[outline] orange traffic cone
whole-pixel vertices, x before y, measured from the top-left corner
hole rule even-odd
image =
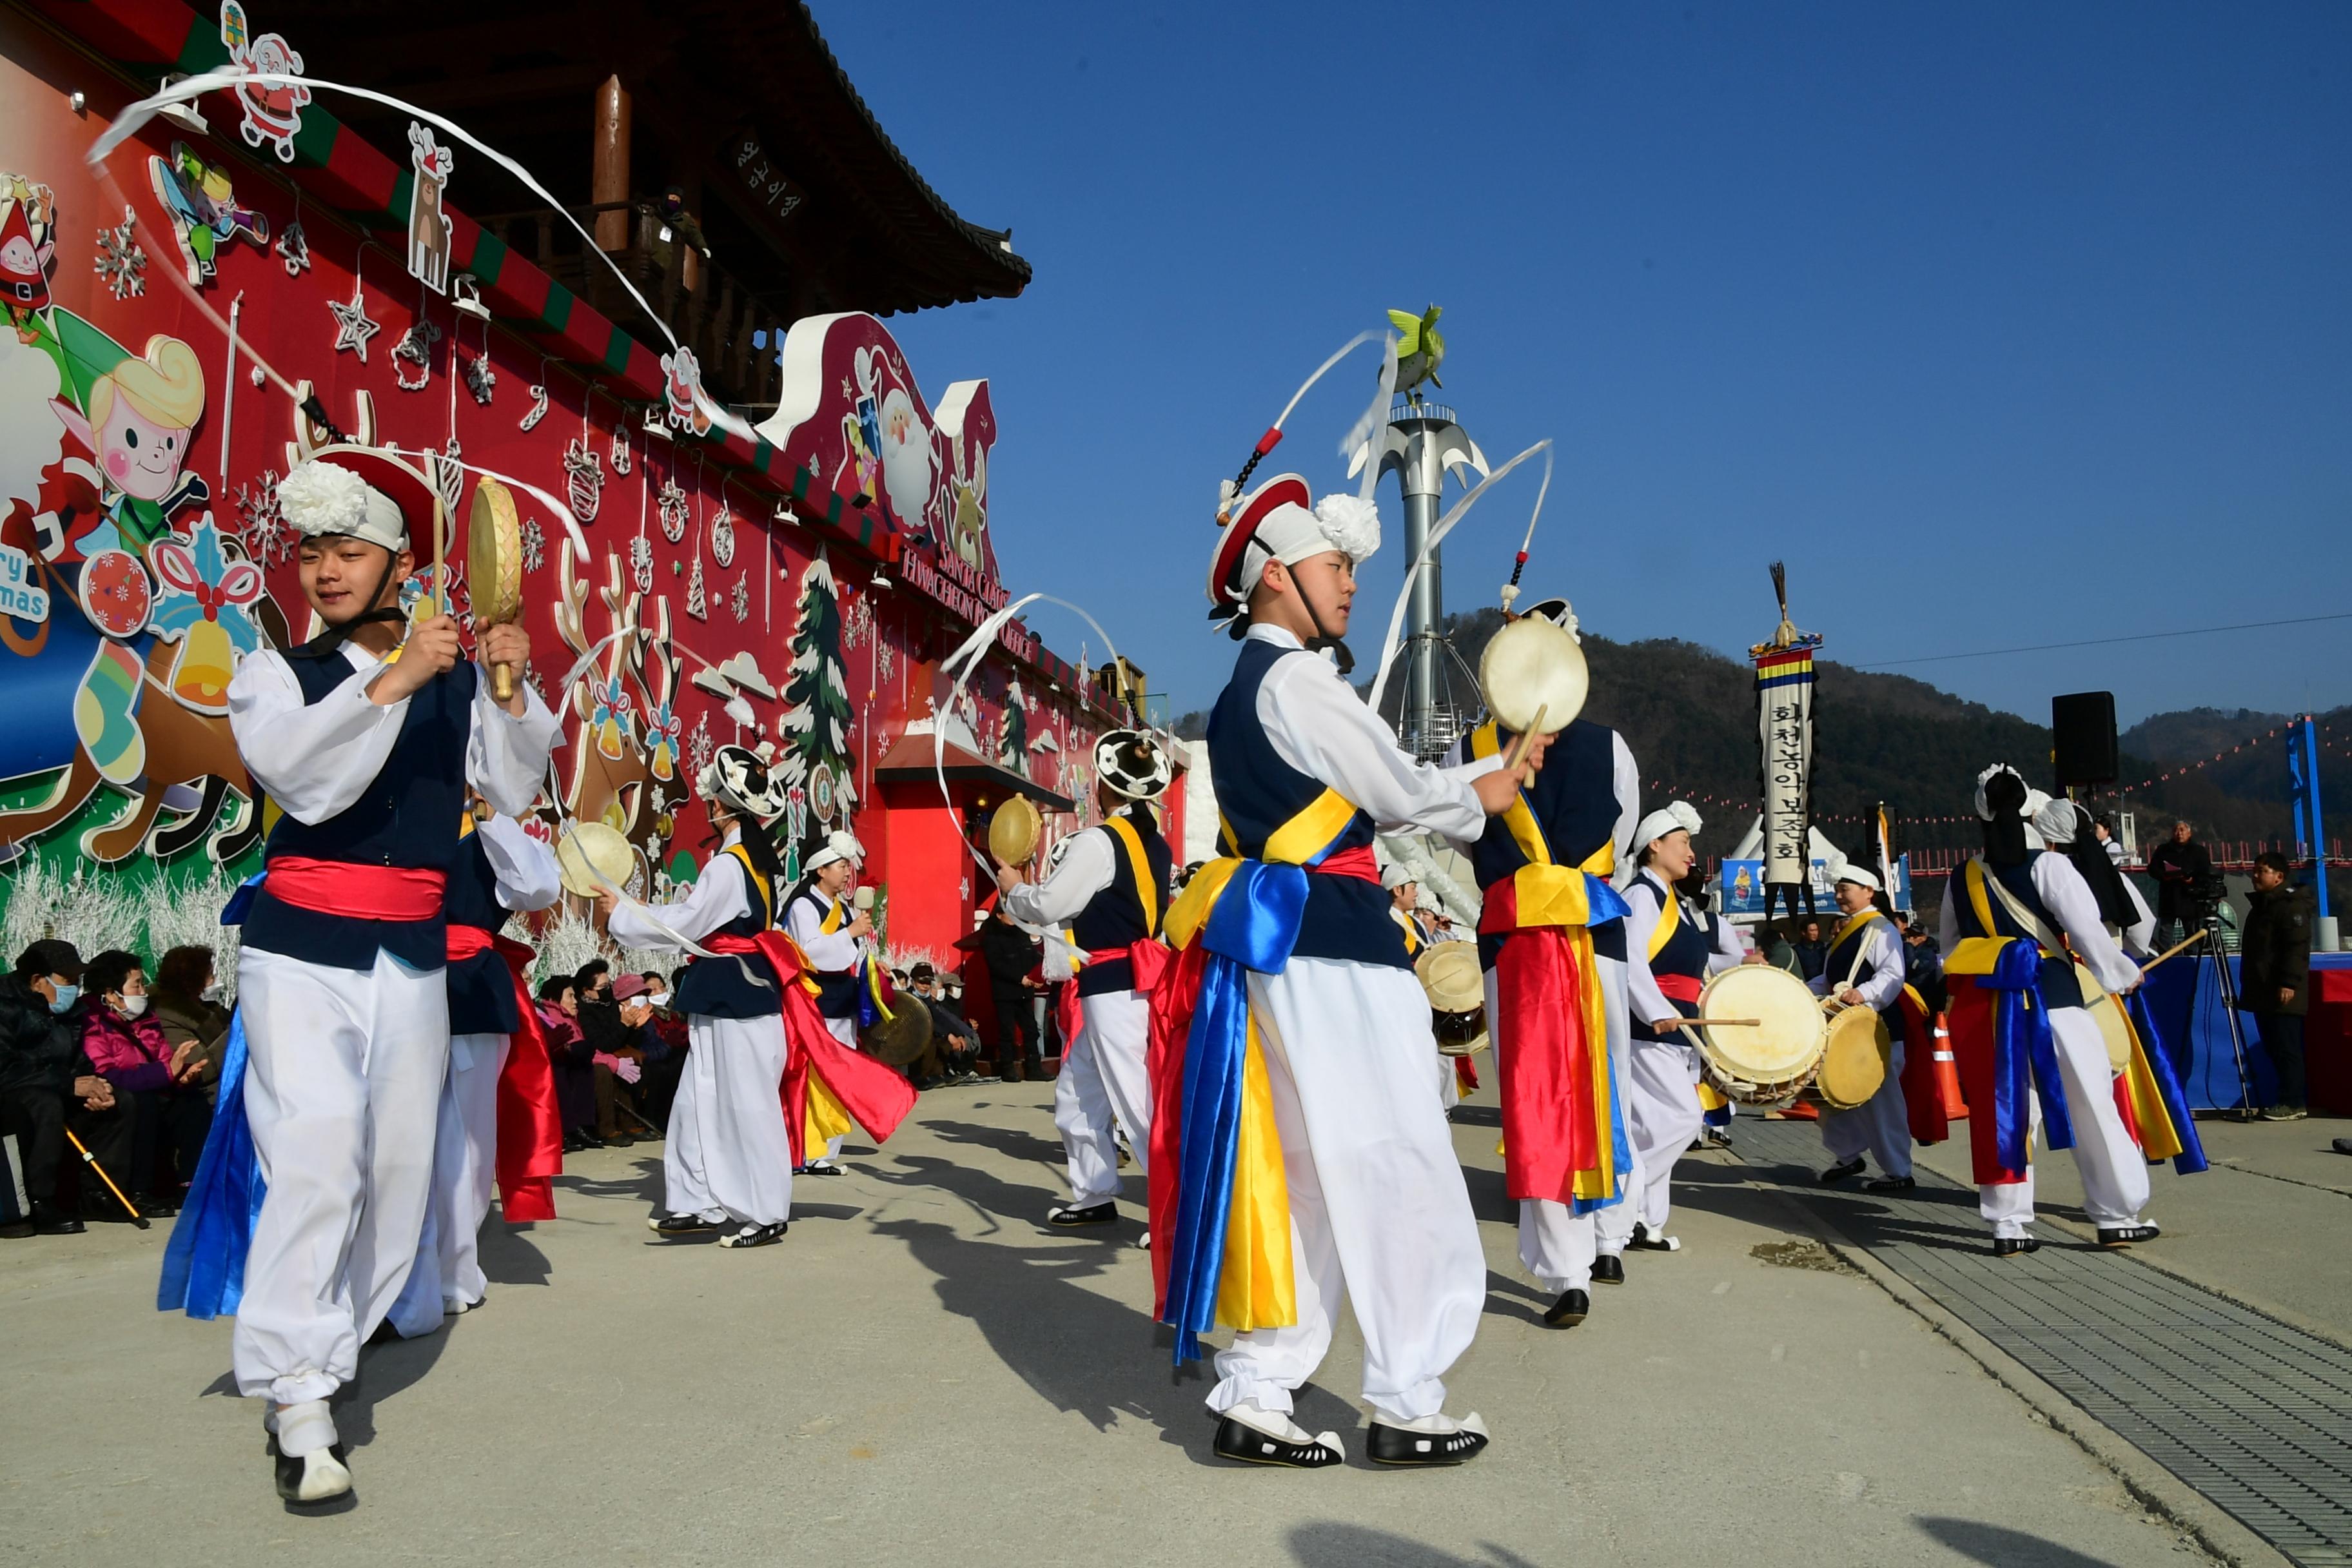
[[[1962,1096],[1958,1077],[1956,1060],[1943,1015],[1937,1015],[1933,1023],[1935,1079],[1947,1121],[1964,1120],[1969,1116],[1969,1109]]]

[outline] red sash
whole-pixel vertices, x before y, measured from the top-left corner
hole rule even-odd
[[[1704,981],[1698,977],[1675,973],[1654,974],[1654,984],[1662,995],[1672,1001],[1696,1003],[1700,1000],[1704,988]]]
[[[1979,990],[1976,975],[1947,973],[1949,994],[1947,1025],[1963,1100],[1969,1105],[1973,1179],[1980,1185],[2014,1184],[2024,1181],[2027,1172],[2006,1170],[2000,1162],[1998,1120],[1992,1113],[1995,1099],[1996,1058],[1991,992]]]
[[[1607,1164],[1612,1152],[1598,1146],[1593,1094],[1593,1050],[1606,1044],[1586,1039],[1583,976],[1570,955],[1569,937],[1559,926],[1515,930],[1502,944],[1496,964],[1498,1037],[1507,1190],[1511,1198],[1571,1203],[1576,1173]]]
[[[282,903],[315,912],[390,921],[417,921],[436,919],[442,911],[446,876],[439,870],[341,862],[283,855],[268,860],[262,889]]]
[[[455,963],[494,949],[506,964],[514,984],[520,1024],[512,1037],[498,1086],[495,1163],[504,1217],[509,1224],[555,1219],[551,1178],[562,1171],[561,1115],[548,1047],[529,988],[527,973],[533,957],[530,948],[477,927],[451,924],[447,929],[446,957]]]
[[[831,1033],[815,1002],[814,979],[799,949],[783,931],[767,929],[754,937],[721,935],[703,939],[707,951],[722,955],[756,954],[767,962],[779,984],[787,1047],[785,1069],[780,1089],[794,1165],[805,1164],[808,1155],[803,1147],[808,1084],[812,1071],[844,1110],[878,1143],[887,1140],[916,1103],[916,1089],[903,1076],[879,1061],[843,1046]]]

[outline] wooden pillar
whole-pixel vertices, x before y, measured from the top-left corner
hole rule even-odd
[[[593,132],[591,200],[594,205],[627,201],[631,195],[632,100],[617,74],[607,79],[596,90]],[[596,214],[593,232],[600,248],[610,253],[626,248],[629,237],[629,216],[625,210]]]

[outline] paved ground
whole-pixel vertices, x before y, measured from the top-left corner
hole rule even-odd
[[[227,1326],[159,1316],[150,1307],[163,1229],[0,1244],[0,1312],[11,1379],[0,1444],[0,1561],[89,1563],[485,1562],[721,1563],[1290,1563],[1310,1568],[1612,1563],[2125,1565],[2205,1561],[2095,1461],[1885,1292],[1793,1231],[1788,1205],[1722,1155],[1687,1162],[1679,1255],[1640,1258],[1581,1329],[1552,1332],[1514,1264],[1488,1109],[1458,1128],[1495,1271],[1486,1329],[1454,1380],[1459,1409],[1481,1408],[1498,1436],[1486,1458],[1451,1473],[1235,1471],[1211,1460],[1198,1373],[1171,1373],[1134,1226],[1071,1237],[1036,1223],[1060,1189],[1044,1085],[935,1093],[884,1153],[854,1158],[855,1174],[805,1184],[788,1242],[757,1253],[649,1241],[641,1220],[658,1186],[657,1148],[584,1155],[562,1184],[562,1222],[490,1237],[491,1303],[430,1340],[372,1351],[339,1419],[353,1446],[358,1506],[328,1520],[289,1518],[271,1496],[256,1410],[226,1394]],[[1360,1446],[1356,1345],[1344,1334],[1301,1416]]]

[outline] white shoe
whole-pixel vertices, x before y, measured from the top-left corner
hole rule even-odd
[[[350,1470],[328,1449],[321,1449],[295,1458],[278,1459],[279,1493],[286,1501],[301,1504],[316,1504],[349,1494],[353,1485]],[[299,1478],[288,1475],[288,1469],[299,1465]]]
[[[1252,1401],[1245,1400],[1219,1414],[1226,1418],[1285,1443],[1299,1446],[1320,1444],[1343,1456],[1344,1448],[1336,1433],[1328,1431],[1311,1436],[1297,1425],[1288,1413],[1266,1410]]]

